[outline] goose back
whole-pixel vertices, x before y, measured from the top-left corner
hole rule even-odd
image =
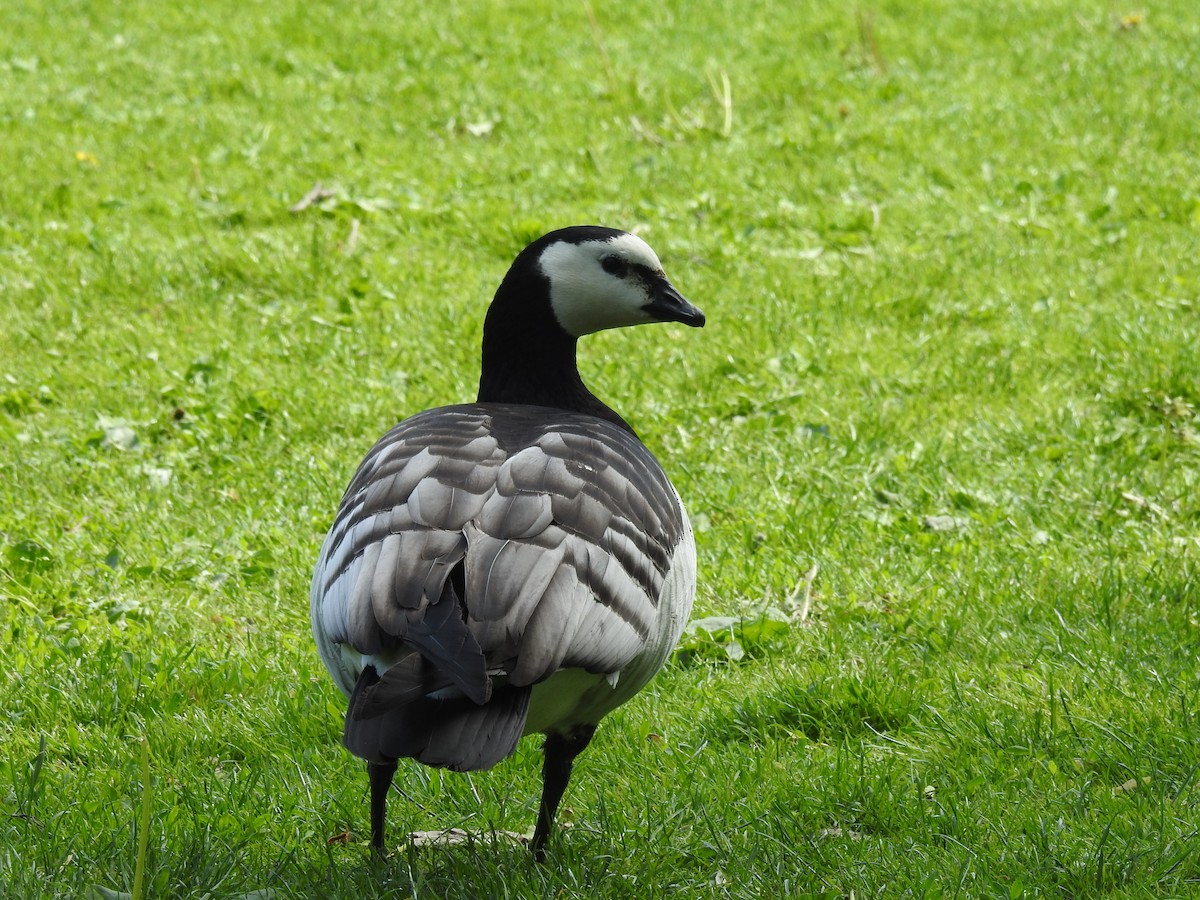
[[[663,663],[686,621],[694,588],[695,550],[683,505],[653,455],[626,426],[587,414],[520,404],[478,403],[432,409],[394,426],[368,453],[347,490],[318,560],[311,597],[313,630],[323,659],[351,703],[346,726],[347,746],[368,760],[411,756],[427,763],[459,769],[485,768],[512,752],[521,734],[572,719],[594,722],[640,689]],[[549,690],[564,674],[573,681],[569,692]],[[558,709],[566,696],[572,708]]]

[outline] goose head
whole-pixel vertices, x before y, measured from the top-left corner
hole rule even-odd
[[[567,334],[575,338],[606,329],[656,322],[679,322],[695,327],[703,327],[705,315],[684,297],[669,281],[655,252],[642,238],[629,233],[596,226],[577,226],[550,233],[532,246],[539,245],[535,266],[548,285],[549,302],[554,318]]]
[[[705,316],[670,283],[656,254],[639,236],[598,226],[576,226],[551,232],[532,242],[516,257],[493,299],[484,323],[479,402],[531,404],[587,412],[629,427],[619,415],[599,401],[582,383],[576,364],[576,339],[601,330],[657,322],[679,322],[695,327],[704,326]]]

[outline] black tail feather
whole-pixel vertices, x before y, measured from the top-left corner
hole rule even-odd
[[[365,685],[362,675],[351,698],[348,715],[356,719],[369,719],[385,714],[392,708],[405,706],[437,691],[450,687],[455,682],[417,653],[412,653],[390,667],[381,678],[376,676],[374,667],[368,667],[363,674],[369,671],[373,674]]]
[[[480,705],[467,698],[433,699],[424,695],[412,699],[405,691],[390,693],[386,677],[381,681],[374,668],[368,665],[363,671],[353,692],[345,722],[343,743],[352,753],[372,763],[386,764],[403,757],[416,759],[423,764],[460,771],[486,770],[512,753],[524,729],[531,691],[529,687],[500,686],[494,689],[488,702]],[[392,694],[387,699],[404,699],[404,703],[376,703],[372,695],[376,689]]]

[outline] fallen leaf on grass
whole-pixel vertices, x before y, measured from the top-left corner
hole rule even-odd
[[[1144,776],[1140,781],[1136,778],[1132,778],[1113,788],[1114,794],[1131,793],[1136,790],[1141,786],[1149,784],[1151,780],[1149,776]]]

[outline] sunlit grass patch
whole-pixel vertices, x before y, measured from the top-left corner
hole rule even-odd
[[[9,3],[0,41],[0,521],[0,895],[81,896],[89,885],[131,893],[141,855],[146,896],[730,897],[799,896],[1178,896],[1197,890],[1200,759],[1200,365],[1200,184],[1194,162],[1200,83],[1191,75],[1200,26],[1187,3],[1086,10],[1064,2],[843,7],[814,4],[546,4],[327,7],[219,3],[193,7]],[[310,646],[306,581],[351,469],[382,430],[416,409],[473,397],[482,311],[516,249],[548,228],[588,221],[641,230],[710,322],[704,332],[603,333],[581,346],[583,376],[644,434],[689,505],[700,552],[699,630],[646,693],[611,717],[578,765],[550,866],[534,867],[523,848],[482,844],[404,849],[382,864],[366,854],[366,779],[339,744],[342,704]],[[532,740],[493,772],[466,777],[406,767],[393,806],[397,831],[526,829],[537,801],[539,754]],[[143,741],[151,750],[150,825],[140,830]]]

